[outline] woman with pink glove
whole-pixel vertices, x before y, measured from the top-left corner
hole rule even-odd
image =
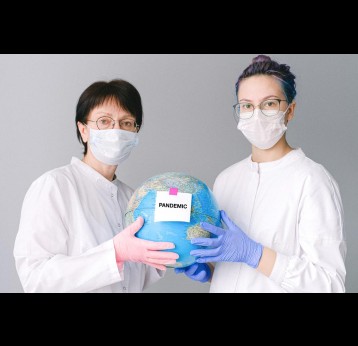
[[[14,247],[14,254],[17,271],[25,292],[140,292],[163,276],[166,268],[165,264],[174,264],[179,256],[175,253],[160,250],[175,248],[173,243],[148,241],[137,238],[135,234],[143,225],[143,218],[138,218],[134,223],[123,229],[125,208],[134,190],[116,178],[115,171],[130,154],[132,149],[138,144],[138,133],[142,123],[142,107],[140,94],[132,84],[123,80],[113,80],[109,82],[100,81],[93,83],[80,96],[76,111],[76,123],[77,137],[84,147],[83,159],[73,157],[70,164],[47,172],[34,181],[27,192],[23,203],[20,224]]]

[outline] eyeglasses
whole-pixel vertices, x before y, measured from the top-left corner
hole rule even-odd
[[[95,122],[96,124],[98,129],[101,130],[113,129],[117,121],[108,116],[101,116],[103,117],[99,117],[96,121],[88,120],[86,121]],[[133,132],[137,132],[139,129],[139,125],[137,125],[136,121],[132,119],[125,119],[118,121],[119,123],[119,128],[123,130]]]
[[[264,115],[268,117],[272,117],[278,114],[280,110],[280,102],[288,102],[287,100],[273,99],[268,99],[263,101],[256,107],[255,106],[250,103],[246,102],[240,102],[234,105],[233,108],[234,108],[235,114],[239,119],[248,119],[252,117],[254,113],[255,108],[258,107],[259,107],[261,111]]]

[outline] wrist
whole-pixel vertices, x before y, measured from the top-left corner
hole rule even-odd
[[[113,242],[115,253],[115,257],[117,264],[117,265],[124,262],[125,261],[121,258],[120,253],[120,248],[118,243],[118,239],[117,236],[113,238]]]
[[[259,266],[260,261],[262,257],[264,247],[259,243],[252,240],[252,246],[250,255],[246,263],[250,266],[255,269]]]
[[[268,277],[270,276],[274,267],[276,260],[276,252],[269,248],[265,247],[264,246],[262,255],[259,264],[257,268],[259,271]]]
[[[124,267],[124,261],[122,260],[121,259],[119,255],[119,247],[117,242],[117,238],[115,236],[113,239],[113,243],[115,254],[115,258],[118,270],[121,271],[123,271]]]
[[[124,262],[116,262],[118,270],[121,271],[125,270],[124,269]]]

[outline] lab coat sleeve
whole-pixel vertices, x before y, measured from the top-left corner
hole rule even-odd
[[[25,197],[22,209],[19,230],[15,242],[14,253],[16,268],[22,285],[25,292],[88,292],[114,283],[123,280],[123,273],[118,270],[115,258],[115,252],[112,239],[105,242],[78,255],[68,256],[69,237],[66,222],[66,207],[59,188],[54,178],[49,175],[37,179],[30,188]]]
[[[298,256],[289,256],[281,253],[277,253],[276,261],[270,277],[287,292],[345,292],[344,284],[346,272],[344,263],[347,249],[343,226],[343,208],[338,186],[328,172],[323,169],[321,177],[308,177],[305,182],[297,218],[298,230],[298,238],[300,249]]]

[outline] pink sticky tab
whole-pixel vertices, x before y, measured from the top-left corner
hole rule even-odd
[[[169,195],[177,195],[178,191],[178,188],[170,188],[169,193]]]

